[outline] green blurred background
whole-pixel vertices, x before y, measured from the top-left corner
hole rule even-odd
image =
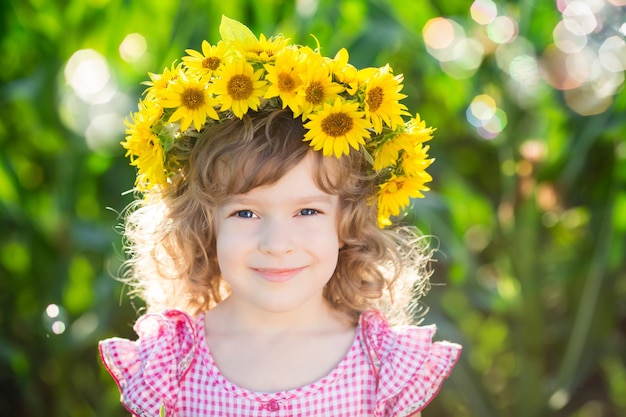
[[[124,135],[123,119],[134,109],[148,71],[160,72],[188,48],[199,50],[202,39],[216,43],[221,14],[244,22],[257,33],[283,33],[298,43],[314,45],[313,32],[329,57],[346,46],[356,67],[391,64],[396,73],[405,73],[406,104],[438,129],[430,147],[434,158],[432,192],[415,203],[408,220],[438,238],[439,251],[432,291],[424,300],[430,309],[423,322],[439,325],[439,336],[465,345],[461,361],[435,401],[424,411],[423,416],[533,417],[538,416],[615,417],[626,416],[626,100],[624,85],[626,18],[624,0],[549,1],[433,0],[230,0],[226,1],[70,0],[6,0],[1,3],[0,104],[0,416],[125,416],[115,385],[99,363],[96,341],[113,335],[133,338],[132,326],[142,302],[129,299],[121,283],[115,280],[123,255],[118,214],[130,201],[134,175],[119,144]]]

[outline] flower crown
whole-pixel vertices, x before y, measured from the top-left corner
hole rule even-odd
[[[433,179],[425,170],[433,161],[427,154],[429,147],[422,144],[432,138],[433,129],[425,126],[419,115],[412,118],[401,101],[407,95],[401,94],[403,75],[393,75],[391,67],[357,69],[348,63],[348,52],[343,48],[332,58],[322,56],[318,49],[290,44],[288,39],[280,35],[266,39],[262,33],[258,39],[244,24],[223,16],[220,28],[221,40],[214,46],[203,40],[201,52],[188,49],[181,62],[163,70],[162,74],[149,73],[150,80],[136,111],[126,121],[127,135],[123,144],[132,166],[137,168],[136,189],[141,192],[167,188],[171,177],[181,170],[180,149],[188,146],[207,126],[237,117],[241,119],[249,110],[266,111],[289,108],[295,117],[301,117],[306,131],[304,138],[316,151],[322,151],[324,156],[339,158],[355,150],[364,152],[377,178],[377,200],[379,227],[390,225],[390,216],[398,216],[410,202],[410,198],[423,197],[422,192],[430,190],[425,184]]]

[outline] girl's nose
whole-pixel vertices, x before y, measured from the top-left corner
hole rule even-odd
[[[259,249],[263,252],[273,254],[283,254],[291,252],[293,249],[294,242],[292,234],[292,230],[288,223],[284,221],[278,220],[265,219],[259,238]]]

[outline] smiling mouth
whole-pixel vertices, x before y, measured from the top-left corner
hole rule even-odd
[[[299,267],[297,268],[253,268],[254,271],[263,279],[270,282],[285,282],[290,280],[300,273],[306,267]]]

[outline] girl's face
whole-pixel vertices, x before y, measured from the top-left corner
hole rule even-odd
[[[340,211],[339,196],[328,194],[319,189],[314,181],[314,162],[311,153],[275,184],[256,188],[244,194],[232,195],[215,213],[216,244],[218,261],[222,275],[231,288],[230,300],[248,308],[276,313],[290,311],[324,302],[323,290],[336,268],[340,243],[337,227]]]

